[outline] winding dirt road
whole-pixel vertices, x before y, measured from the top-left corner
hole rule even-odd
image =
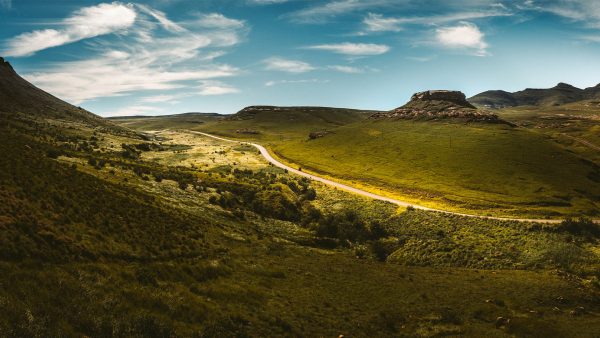
[[[559,223],[563,220],[536,219],[514,218],[495,217],[469,214],[460,213],[436,209],[418,205],[403,201],[379,195],[353,187],[305,172],[299,170],[288,166],[280,162],[273,158],[266,148],[256,143],[228,139],[202,132],[192,131],[187,131],[192,133],[201,135],[226,142],[250,145],[258,149],[263,157],[272,164],[287,171],[325,184],[331,186],[360,195],[374,199],[389,202],[404,207],[411,206],[416,209],[435,212],[474,218],[488,219],[509,221],[524,222],[547,223]],[[597,223],[600,223],[600,220],[593,220]]]

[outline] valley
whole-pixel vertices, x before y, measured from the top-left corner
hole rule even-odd
[[[287,113],[263,111],[242,118],[200,114],[154,118],[100,119],[49,96],[44,110],[30,104],[32,96],[46,97],[43,92],[28,88],[11,94],[10,106],[0,102],[0,196],[3,202],[0,207],[0,332],[7,336],[304,336],[371,336],[374,330],[383,336],[556,336],[567,335],[590,336],[600,330],[598,226],[585,218],[550,224],[474,218],[404,207],[350,193],[272,166],[254,147],[194,133],[199,130],[264,144],[285,163],[296,156],[303,171],[322,173],[328,165],[338,169],[362,161],[360,156],[381,156],[381,144],[413,145],[411,167],[430,152],[440,157],[450,146],[443,137],[428,144],[427,135],[456,135],[451,149],[469,149],[479,160],[491,152],[500,155],[490,137],[508,142],[508,135],[543,155],[551,152],[561,158],[572,172],[586,169],[573,156],[525,131],[505,124],[475,125],[449,121],[369,120],[374,112],[330,109],[287,109]],[[451,176],[460,166],[450,167],[444,175],[459,183],[461,175]],[[380,174],[392,165],[380,159],[370,163],[381,165]],[[333,137],[343,141],[344,147],[335,147]],[[476,145],[492,147],[478,153]],[[461,159],[462,163],[474,164],[474,159]],[[403,152],[393,147],[394,157]],[[401,170],[417,172],[407,165]],[[382,179],[374,175],[366,182]],[[312,140],[308,134],[319,132]]]

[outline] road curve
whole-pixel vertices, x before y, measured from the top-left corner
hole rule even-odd
[[[389,202],[404,207],[412,207],[416,209],[466,217],[475,218],[498,220],[522,222],[545,223],[559,223],[563,220],[535,219],[515,218],[495,217],[460,213],[437,209],[426,207],[395,199],[379,195],[353,187],[305,172],[299,170],[288,166],[280,162],[273,158],[266,148],[256,143],[228,139],[202,132],[188,130],[188,132],[205,136],[211,138],[226,142],[250,145],[258,149],[263,157],[272,164],[287,171],[325,184],[331,186],[360,195],[374,199]],[[593,222],[600,222],[600,219]]]

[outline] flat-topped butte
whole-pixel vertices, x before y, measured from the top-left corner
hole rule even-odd
[[[471,122],[505,123],[496,115],[485,111],[479,110],[467,101],[465,94],[459,91],[437,90],[431,90],[414,94],[409,102],[403,106],[387,112],[376,113],[370,116],[371,119],[404,119],[423,120],[458,119],[462,119]]]

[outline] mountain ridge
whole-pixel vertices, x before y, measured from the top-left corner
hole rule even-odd
[[[510,92],[502,90],[488,90],[471,97],[467,100],[476,106],[486,108],[498,108],[533,105],[534,106],[557,106],[580,101],[600,99],[600,84],[595,86],[582,89],[566,83],[560,82],[555,86],[547,89],[533,88],[527,88],[523,90],[514,92]]]

